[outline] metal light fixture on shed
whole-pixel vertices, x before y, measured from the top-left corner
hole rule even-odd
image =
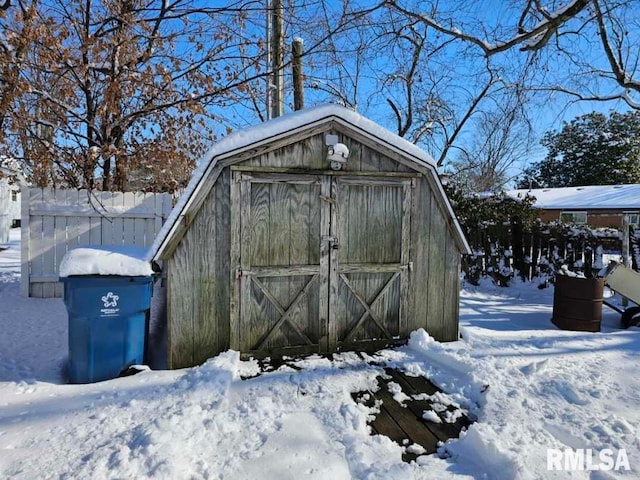
[[[349,155],[349,150],[347,146],[341,143],[336,143],[332,145],[328,145],[327,159],[330,163],[331,169],[334,170],[340,170],[345,163],[346,165]]]

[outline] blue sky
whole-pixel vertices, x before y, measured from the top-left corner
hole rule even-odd
[[[374,22],[364,30],[365,35],[372,34],[371,40],[362,42],[365,48],[358,50],[362,36],[353,31],[334,40],[338,52],[331,65],[316,55],[305,58],[307,81],[307,105],[338,100],[326,91],[336,88],[344,94],[347,101],[357,105],[357,110],[393,131],[397,126],[387,99],[397,100],[404,114],[401,84],[383,80],[396,73],[402,73],[411,52],[394,49],[391,42],[385,43],[375,39],[379,25]],[[477,48],[454,42],[424,64],[424,95],[439,81],[443,83],[432,91],[457,117],[461,117],[474,95],[483,85],[483,58]],[[531,81],[536,85],[562,85],[584,91],[608,94],[616,89],[599,75],[589,77],[578,75],[584,68],[583,61],[596,68],[607,69],[606,60],[593,29],[586,28],[584,36],[566,36],[560,41],[574,52],[573,57],[561,56],[554,50],[544,49],[541,55],[541,68],[533,73]],[[449,18],[461,29],[491,41],[508,38],[514,34],[520,10],[511,3],[498,0],[460,1],[444,0],[438,3],[440,18]],[[563,122],[593,111],[608,113],[612,110],[625,111],[629,108],[622,102],[573,102],[571,97],[557,93],[548,98],[541,94],[527,109],[538,140],[547,130],[561,130]],[[305,20],[296,28],[287,25],[286,41],[288,45],[295,36],[303,37],[307,49],[314,44],[315,37],[322,34],[321,24],[325,14],[330,19],[339,19],[341,4],[337,2],[310,2],[307,10],[287,10],[287,15],[297,15]],[[492,58],[493,64],[500,68],[506,82],[514,82],[527,57],[515,49]],[[418,143],[436,157],[442,149],[442,138],[426,136]],[[522,159],[523,165],[543,158],[546,150],[535,140],[530,155]],[[234,108],[237,126],[256,123],[256,118],[240,108]],[[462,146],[473,137],[474,130],[471,122],[458,139]],[[442,43],[442,38],[429,29],[427,37],[434,48]],[[417,10],[428,11],[430,3],[405,0],[403,5],[415,4]],[[363,1],[349,2],[349,8],[370,7],[372,3]],[[548,3],[550,10],[567,3],[552,1]],[[569,25],[576,30],[582,26],[579,20]],[[384,13],[379,13],[379,20],[390,20]],[[255,29],[262,29],[264,25],[257,20]],[[480,106],[485,109],[490,106],[486,103]],[[427,47],[425,55],[431,54]],[[314,84],[320,88],[310,88]]]

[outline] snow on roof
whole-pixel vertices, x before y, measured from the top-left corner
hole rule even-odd
[[[165,240],[170,238],[183,211],[189,207],[201,185],[201,180],[206,177],[220,159],[231,156],[250,146],[255,146],[269,142],[300,129],[329,120],[341,121],[350,127],[358,129],[369,137],[373,137],[380,142],[398,150],[419,164],[431,167],[435,171],[437,164],[429,154],[414,144],[355,112],[339,105],[328,104],[293,112],[269,121],[232,133],[213,145],[200,161],[188,185],[149,249],[148,260],[157,260],[161,251],[166,245]],[[456,220],[455,227],[458,231],[466,248],[468,249],[464,235]],[[450,215],[455,219],[453,212],[449,205]],[[442,189],[441,193],[447,198]]]
[[[62,259],[59,270],[59,277],[67,277],[75,275],[107,275],[130,276],[148,276],[154,273],[149,261],[145,259],[147,255],[147,249],[143,247],[129,246],[94,246],[78,247],[67,252]]]
[[[601,209],[640,209],[640,184],[628,184],[626,185],[608,185],[586,186],[555,188],[510,190],[505,193],[512,198],[518,198],[519,193],[521,198],[526,194],[536,197],[534,207],[545,209],[558,209],[573,210],[582,209],[586,210]]]
[[[234,151],[291,131],[295,129],[333,117],[339,118],[377,138],[387,144],[391,145],[423,162],[435,166],[435,161],[431,156],[419,147],[350,109],[334,104],[326,104],[293,112],[264,123],[258,124],[230,134],[214,144],[204,157],[204,163],[224,154]]]

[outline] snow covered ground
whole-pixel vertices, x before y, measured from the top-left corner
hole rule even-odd
[[[241,362],[235,352],[227,352],[196,368],[176,371],[146,371],[134,376],[88,385],[65,385],[62,374],[66,353],[66,313],[61,300],[24,299],[19,296],[19,231],[13,230],[10,248],[0,252],[0,478],[32,479],[37,478],[122,478],[343,479],[476,478],[481,479],[640,478],[640,374],[639,369],[640,329],[617,330],[618,315],[606,308],[602,334],[558,331],[550,322],[553,291],[522,283],[504,290],[488,284],[461,291],[462,341],[446,344],[437,343],[423,332],[415,332],[407,347],[381,352],[378,358],[415,374],[426,375],[478,419],[462,439],[446,442],[439,455],[423,456],[410,465],[401,461],[402,448],[384,437],[368,435],[366,423],[370,410],[351,401],[350,392],[373,387],[381,367],[371,366],[354,354],[344,353],[333,362],[316,357],[297,362],[301,372],[287,367],[244,382],[240,377],[257,372],[255,362]],[[597,453],[611,449],[614,463],[620,451],[625,451],[630,470],[554,471],[547,470],[547,449],[592,449],[595,458],[590,467],[604,465]]]

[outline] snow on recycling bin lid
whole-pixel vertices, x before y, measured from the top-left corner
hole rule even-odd
[[[154,273],[150,262],[145,259],[148,248],[132,246],[86,246],[75,248],[66,253],[60,264],[59,277],[66,277],[78,275],[107,275],[130,276],[148,276]]]

